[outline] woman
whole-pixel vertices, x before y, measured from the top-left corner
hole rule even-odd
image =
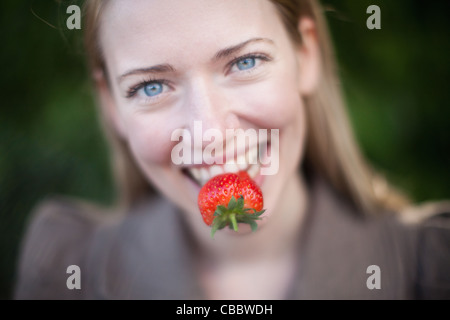
[[[383,299],[449,298],[449,222],[445,203],[412,209],[407,200],[374,172],[362,157],[352,135],[338,87],[331,46],[320,7],[314,0],[280,1],[208,0],[176,1],[93,1],[86,2],[85,43],[99,101],[101,118],[110,141],[120,200],[114,215],[75,201],[59,200],[46,201],[37,209],[24,244],[16,298],[161,299],[254,299],[312,298]],[[278,149],[273,141],[259,141],[249,148],[267,147],[279,164],[277,172],[269,176],[256,172],[252,176],[263,192],[265,212],[256,232],[241,227],[239,232],[220,230],[212,241],[199,213],[197,198],[202,184],[219,172],[234,170],[233,163],[221,165],[174,163],[171,151],[181,142],[195,157],[206,150],[208,141],[190,145],[186,136],[176,141],[171,137],[178,129],[194,135],[197,123],[201,123],[203,130],[252,130],[269,129],[278,133]],[[78,265],[81,271],[81,289],[68,289],[67,266]],[[246,149],[235,152],[241,157]],[[213,141],[222,145],[229,141]],[[158,193],[152,194],[150,184]]]

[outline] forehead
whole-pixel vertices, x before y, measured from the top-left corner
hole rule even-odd
[[[112,64],[121,70],[143,64],[157,64],[172,60],[176,61],[188,57],[192,62],[197,57],[202,59],[206,55],[213,55],[216,51],[255,37],[275,37],[282,27],[274,5],[268,0],[120,0],[114,0],[109,2],[102,14],[100,25],[100,42],[108,64]]]

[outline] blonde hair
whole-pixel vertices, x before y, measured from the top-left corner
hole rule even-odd
[[[364,158],[356,142],[346,113],[336,69],[335,59],[326,22],[320,6],[316,0],[271,0],[275,5],[293,41],[301,44],[301,38],[296,25],[302,15],[306,15],[315,20],[322,60],[321,81],[315,93],[305,99],[307,118],[309,130],[307,140],[305,159],[308,164],[315,172],[319,172],[332,186],[365,214],[384,212],[399,212],[408,207],[409,203],[405,196],[396,190],[384,179],[374,171]],[[126,144],[104,120],[103,125],[112,149],[113,165],[120,204],[128,207],[141,197],[149,192],[149,185],[137,167]],[[97,35],[100,14],[108,0],[90,0],[85,2],[84,12],[85,16],[85,45],[91,70],[100,70],[106,75],[107,71],[105,67]]]

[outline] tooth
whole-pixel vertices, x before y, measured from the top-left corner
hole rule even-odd
[[[253,164],[255,165],[251,165],[247,172],[252,179],[256,177],[256,176],[259,172],[260,166],[257,164]]]
[[[199,169],[195,168],[192,168],[189,170],[191,174],[195,179],[195,180],[200,181],[201,179],[201,174]]]
[[[239,170],[238,166],[234,163],[226,163],[224,166],[224,171],[227,172],[238,172]]]
[[[206,183],[210,178],[210,176],[208,170],[205,168],[200,168],[201,178],[202,184]]]
[[[244,164],[238,164],[238,168],[239,170],[243,170],[243,171],[247,169],[248,168],[248,164],[246,163],[242,163]]]
[[[260,162],[265,159],[266,159],[268,143],[266,140],[264,143],[260,143],[259,146],[259,156]]]
[[[247,164],[245,154],[242,155],[237,158],[237,165],[240,170],[246,170],[248,166],[248,162]]]
[[[213,177],[220,174],[224,173],[224,172],[221,166],[215,165],[214,165],[209,168],[209,173],[211,177]]]
[[[249,165],[250,164],[255,164],[257,163],[258,149],[257,147],[252,147],[248,152]]]

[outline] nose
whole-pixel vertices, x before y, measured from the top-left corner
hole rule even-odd
[[[239,119],[231,99],[226,93],[226,89],[222,88],[219,84],[214,83],[213,79],[205,77],[197,76],[191,83],[187,90],[183,108],[186,113],[186,128],[190,131],[192,135],[197,137],[209,131],[220,132],[223,138],[226,139],[226,130],[240,128]],[[211,141],[202,139],[201,149],[211,144]],[[221,144],[225,141],[214,141],[214,144]],[[197,147],[201,146],[197,143]]]

